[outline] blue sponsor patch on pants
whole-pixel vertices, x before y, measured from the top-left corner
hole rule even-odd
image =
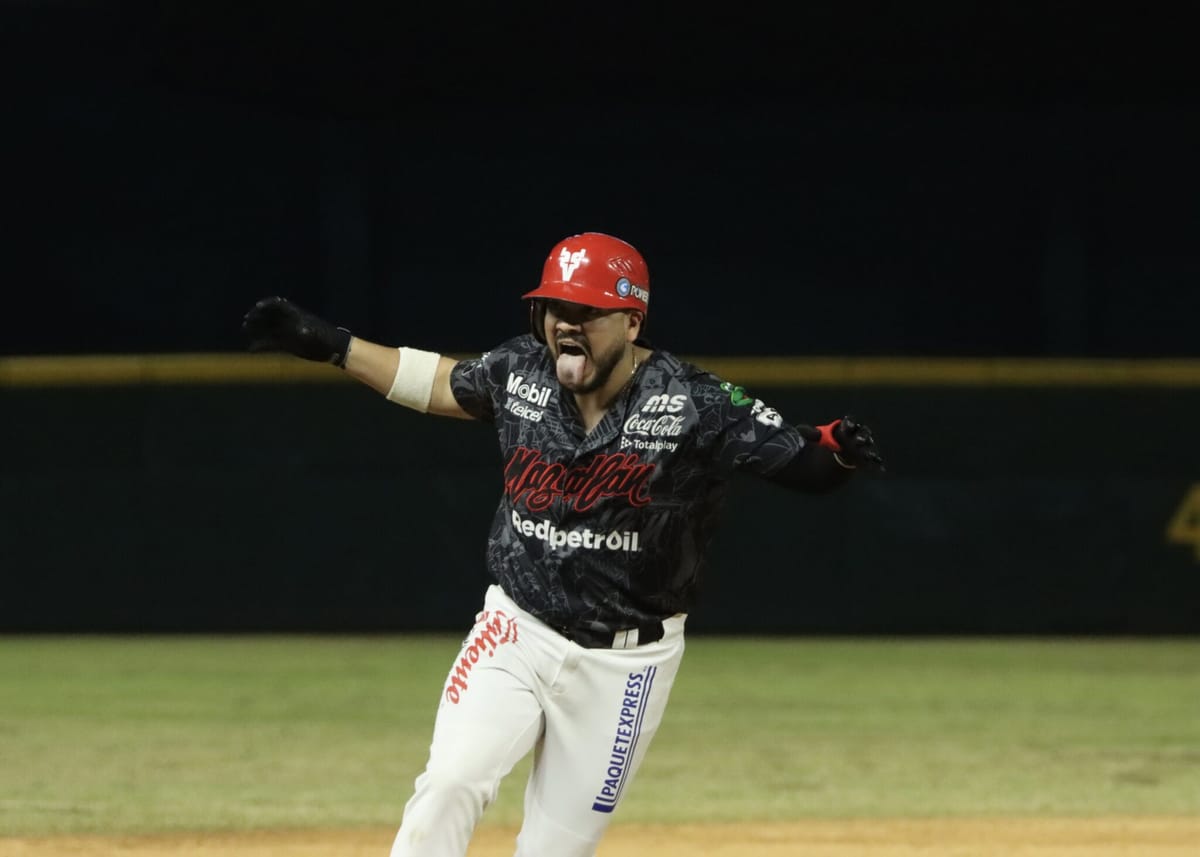
[[[651,666],[640,672],[630,673],[623,691],[615,735],[601,786],[594,799],[592,810],[609,814],[614,810],[633,766],[631,761],[636,751],[657,667]]]

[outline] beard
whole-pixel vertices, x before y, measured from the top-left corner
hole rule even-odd
[[[621,362],[625,352],[624,343],[620,342],[613,345],[612,349],[600,354],[595,354],[593,358],[594,372],[594,377],[590,383],[585,383],[581,389],[574,392],[587,394],[602,388],[606,384],[617,367]]]

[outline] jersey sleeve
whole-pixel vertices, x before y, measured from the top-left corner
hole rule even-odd
[[[502,359],[498,351],[489,351],[476,358],[459,361],[452,369],[450,379],[451,389],[455,399],[461,408],[475,419],[488,422],[495,422],[495,409],[493,393],[497,362]]]
[[[512,346],[513,341],[509,341],[475,358],[459,361],[451,371],[450,382],[452,392],[456,401],[462,409],[475,419],[494,423],[499,391],[504,389],[504,381],[515,358]]]
[[[766,477],[774,475],[795,458],[804,447],[806,442],[795,427],[785,422],[779,412],[741,387],[709,375],[706,380],[710,399],[714,404],[714,458],[721,473],[727,476],[736,471],[746,471]]]

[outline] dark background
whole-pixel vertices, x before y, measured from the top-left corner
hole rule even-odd
[[[282,293],[371,339],[453,353],[483,351],[525,327],[520,294],[535,286],[547,251],[566,234],[612,231],[643,250],[652,271],[651,340],[681,355],[981,356],[1175,358],[1199,357],[1200,105],[1193,30],[1164,10],[1103,11],[1091,4],[735,4],[703,12],[693,5],[553,4],[109,3],[25,1],[0,5],[0,52],[5,64],[3,279],[6,315],[0,355],[242,351],[239,319],[257,297]],[[460,629],[480,601],[485,533],[499,489],[499,464],[488,428],[399,410],[330,372],[328,384],[0,385],[0,629],[20,631]],[[1175,541],[1165,531],[1200,476],[1200,396],[1194,383],[1142,386],[809,386],[796,384],[755,392],[796,422],[857,413],[874,427],[890,467],[886,478],[858,477],[832,497],[799,499],[761,480],[736,482],[691,627],[699,631],[850,633],[1200,633],[1200,517]]]
[[[483,350],[524,325],[518,295],[534,285],[549,248],[567,234],[596,228],[626,237],[648,256],[654,291],[650,328],[657,343],[682,353],[1173,356],[1198,354],[1200,185],[1196,53],[1183,23],[1166,10],[1102,11],[1090,4],[741,4],[703,11],[690,4],[437,4],[16,2],[1,7],[0,49],[7,63],[4,281],[14,319],[0,343],[4,353],[238,350],[241,312],[264,293],[284,293],[368,337],[453,352]]]
[[[2,401],[21,419],[0,421],[0,449],[18,451],[5,460],[0,494],[0,629],[23,631],[462,630],[477,610],[487,579],[483,561],[488,528],[502,488],[502,466],[492,427],[473,421],[439,420],[393,405],[349,382],[344,384],[156,386],[8,390]],[[870,413],[890,468],[885,478],[858,477],[831,495],[797,495],[761,479],[734,479],[702,580],[700,602],[687,621],[693,632],[865,634],[1200,634],[1200,505],[1187,541],[1169,541],[1164,530],[1200,474],[1200,457],[1185,437],[1200,434],[1200,387],[1170,392],[1142,389],[852,387],[763,390],[765,400],[785,414],[835,415],[849,403]],[[1169,447],[1122,439],[1122,426],[1148,426],[1157,421],[1181,435]]]

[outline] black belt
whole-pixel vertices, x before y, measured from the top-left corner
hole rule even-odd
[[[581,627],[558,629],[563,635],[584,648],[608,648],[621,649],[632,648],[661,640],[664,635],[664,627],[662,621],[656,621],[631,628],[614,631],[604,631]]]

